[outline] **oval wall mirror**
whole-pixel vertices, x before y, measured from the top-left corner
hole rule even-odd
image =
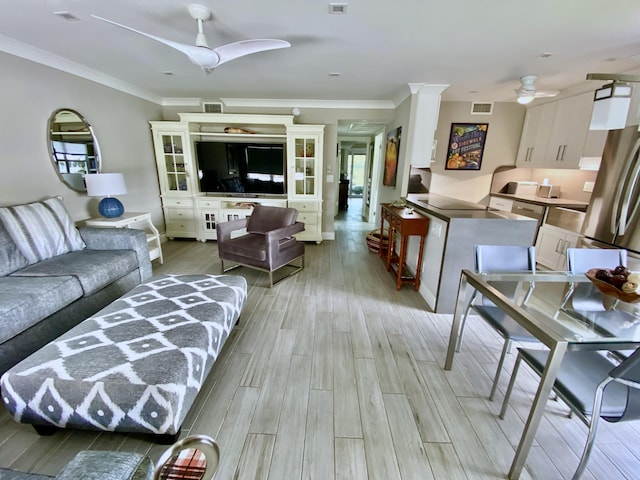
[[[64,108],[54,111],[49,120],[48,130],[49,151],[55,170],[62,182],[72,189],[79,192],[87,192],[83,176],[88,173],[100,173],[100,155],[98,143],[91,126],[79,113],[71,109]]]
[[[220,454],[218,445],[212,438],[205,435],[192,435],[177,442],[165,451],[161,456],[155,466],[154,475],[154,480],[171,480],[178,479],[201,480],[210,480],[217,470]]]

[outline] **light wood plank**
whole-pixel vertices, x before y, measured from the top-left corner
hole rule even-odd
[[[367,469],[371,478],[376,478],[388,480],[401,479],[396,457],[378,378],[373,360],[367,359],[356,359],[355,364],[361,415],[363,420],[363,435],[365,443],[365,450],[367,457]]]
[[[426,480],[434,478],[416,425],[414,421],[411,409],[405,395],[400,395],[383,394],[386,409],[399,467],[402,478],[418,478]]]
[[[240,459],[235,479],[240,480],[258,480],[267,478],[275,439],[275,435],[248,434]]]
[[[334,429],[336,437],[347,437],[362,438],[362,426],[356,384],[355,365],[350,341],[351,337],[350,333],[334,332],[333,337],[333,370],[334,374],[333,381],[334,407]]]
[[[370,478],[367,471],[364,443],[363,439],[349,438],[343,438],[335,437],[335,480],[367,480]]]
[[[332,392],[324,390],[311,390],[309,394],[309,407],[307,413],[307,419],[302,478],[330,480],[334,479],[334,465],[335,461],[333,423],[326,420],[333,417],[333,403]]]

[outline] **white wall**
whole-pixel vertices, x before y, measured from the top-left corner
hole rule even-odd
[[[471,102],[442,102],[436,135],[437,142],[437,148],[435,160],[431,167],[432,176],[430,187],[430,192],[450,196],[475,203],[485,201],[490,191],[492,176],[495,169],[500,166],[507,165],[515,165],[515,161],[526,111],[524,107],[514,102],[502,102],[494,103],[493,115],[471,115]],[[480,171],[452,170],[445,170],[451,123],[489,123]]]
[[[3,118],[0,130],[0,163],[2,174],[0,178],[0,205],[7,205],[34,201],[61,194],[72,217],[76,221],[96,216],[99,198],[91,198],[68,188],[58,179],[48,152],[47,126],[50,115],[59,108],[71,108],[82,114],[93,127],[101,149],[103,172],[123,172],[129,193],[119,198],[127,210],[151,212],[154,224],[164,231],[164,224],[159,196],[159,190],[150,130],[148,121],[162,119],[161,106],[115,90],[39,64],[0,52],[0,102]]]

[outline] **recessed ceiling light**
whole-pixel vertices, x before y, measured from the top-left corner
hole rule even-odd
[[[54,12],[54,15],[58,16],[68,21],[76,21],[80,19],[71,13],[72,12],[66,11],[57,11],[59,12]]]
[[[552,56],[554,54],[547,52],[543,52],[538,55],[539,58],[548,58]]]
[[[330,77],[340,77],[341,75],[341,73],[337,72],[331,72],[327,75]]]
[[[174,73],[170,71],[166,71],[162,72],[164,74],[162,75],[169,76],[174,76]]]
[[[347,12],[347,8],[348,4],[346,3],[329,3],[328,6],[328,12],[331,14],[346,14]]]

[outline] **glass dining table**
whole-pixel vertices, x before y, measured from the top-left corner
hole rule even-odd
[[[461,334],[462,320],[472,292],[476,290],[520,324],[550,350],[548,358],[508,475],[508,479],[518,479],[521,473],[542,417],[563,357],[567,350],[623,350],[634,349],[640,346],[640,315],[633,311],[632,305],[626,303],[620,307],[623,314],[615,316],[615,320],[606,315],[579,313],[563,307],[563,303],[569,292],[578,285],[592,282],[583,274],[572,274],[567,272],[549,271],[538,272],[480,273],[464,269],[461,274],[444,369],[452,369],[458,339]],[[512,299],[501,293],[502,286],[510,283],[518,284],[520,295]],[[593,287],[596,295],[601,295],[605,304],[613,303],[610,298],[601,294]]]

